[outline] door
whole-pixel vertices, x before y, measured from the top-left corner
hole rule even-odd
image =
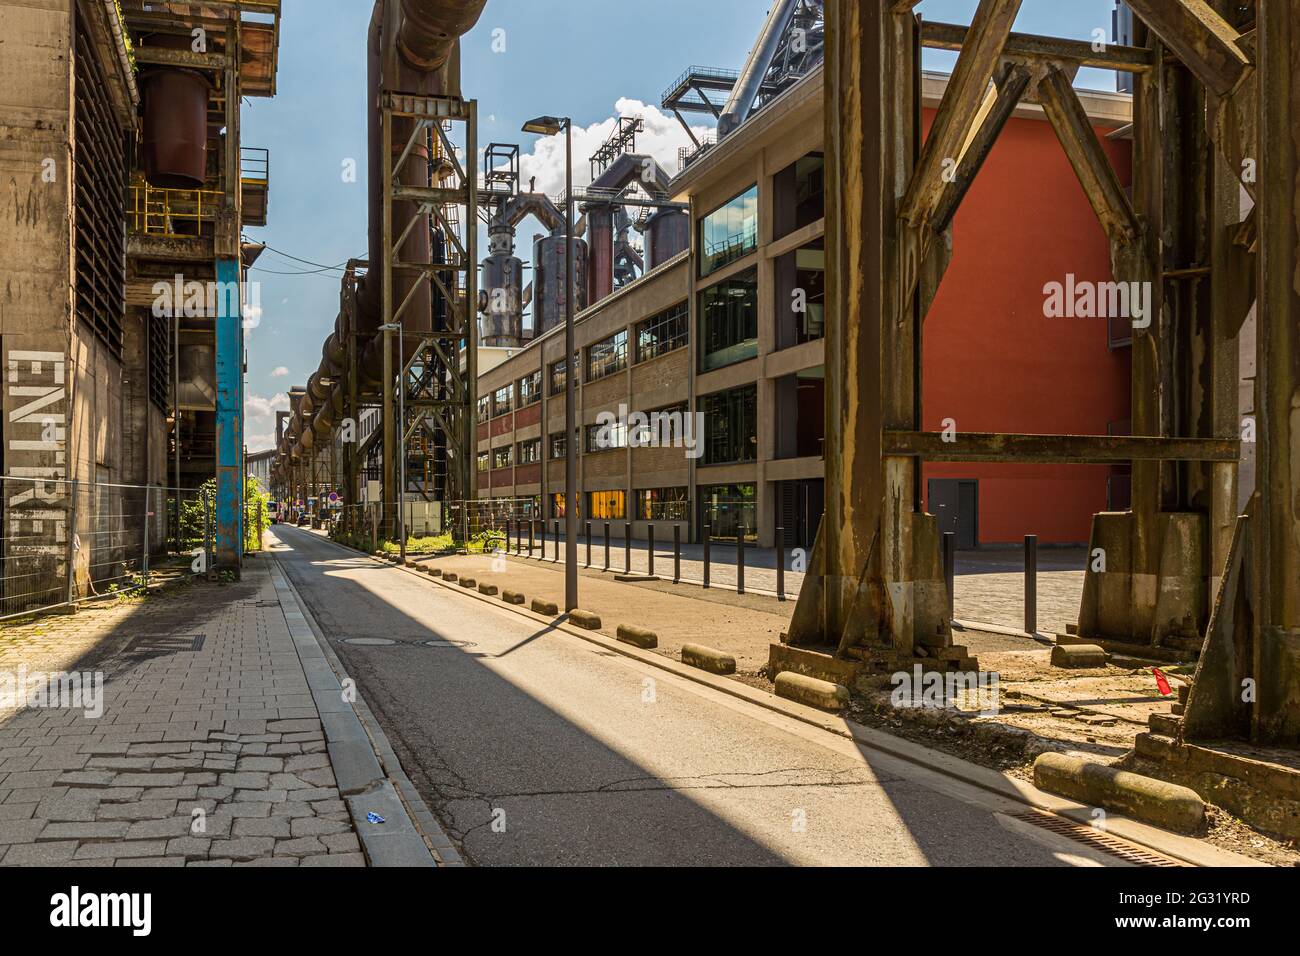
[[[928,482],[928,503],[930,513],[936,517],[940,534],[954,533],[957,550],[971,550],[978,547],[978,480],[933,479]]]

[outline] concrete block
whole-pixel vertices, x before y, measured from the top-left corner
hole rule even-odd
[[[1059,753],[1044,753],[1034,763],[1034,782],[1040,789],[1108,810],[1125,814],[1138,820],[1181,833],[1196,833],[1204,825],[1205,805],[1200,796],[1189,788]]]
[[[777,696],[792,700],[825,710],[836,712],[840,711],[849,703],[850,695],[848,689],[842,685],[792,672],[784,672],[777,675],[775,682],[775,691]]]
[[[502,591],[501,598],[505,603],[513,605],[524,605],[526,596],[521,593],[507,589]]]
[[[531,608],[533,612],[548,616],[558,616],[558,605],[554,602],[534,598],[531,603]]]
[[[682,663],[717,674],[733,674],[736,670],[736,662],[733,656],[703,645],[695,644],[687,644],[682,647],[681,654]]]
[[[617,640],[644,649],[651,649],[658,647],[658,639],[656,633],[648,629],[633,625],[620,624],[617,628]]]
[[[498,592],[498,586],[485,583],[481,583],[476,587],[479,593],[489,596],[495,596]]]
[[[1053,647],[1051,655],[1051,664],[1056,667],[1069,668],[1091,668],[1104,667],[1108,659],[1108,653],[1100,646],[1088,644],[1058,644]]]
[[[598,630],[601,626],[601,620],[599,616],[593,612],[580,609],[574,609],[568,613],[568,619],[569,623],[581,628],[589,630]]]
[[[422,568],[425,574],[436,578],[441,577],[442,573],[441,569],[438,569],[427,565]]]
[[[447,582],[454,583],[458,581],[458,575],[454,572],[447,572],[443,574],[443,580]]]
[[[459,583],[461,587],[471,589],[476,587],[477,583],[474,578],[464,577],[460,579]]]

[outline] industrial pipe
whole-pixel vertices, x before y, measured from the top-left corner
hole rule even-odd
[[[761,91],[763,82],[772,64],[783,37],[787,31],[796,8],[797,0],[776,0],[735,86],[718,120],[717,133],[720,140],[734,132],[747,118]]]

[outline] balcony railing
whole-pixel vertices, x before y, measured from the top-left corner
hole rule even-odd
[[[222,204],[222,192],[215,190],[199,190],[155,188],[140,180],[130,186],[130,206],[128,210],[128,230],[131,234],[162,238],[193,238],[202,235],[202,223],[215,221]]]

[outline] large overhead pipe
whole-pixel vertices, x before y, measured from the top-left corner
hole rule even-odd
[[[381,264],[384,256],[382,220],[384,163],[393,164],[415,128],[411,119],[393,123],[394,156],[383,156],[379,103],[383,93],[400,92],[419,95],[460,94],[458,39],[477,23],[487,0],[376,0],[368,36],[369,272],[357,291],[357,333],[369,342],[363,346],[357,369],[346,369],[345,315],[340,311],[333,334],[324,345],[321,364],[309,380],[302,404],[286,433],[285,452],[293,454],[308,450],[331,434],[341,417],[347,376],[356,374],[363,387],[375,387],[382,376],[384,352],[379,326],[382,320]],[[413,334],[406,336],[407,354],[399,358],[407,362],[419,346],[420,333],[432,330],[434,303],[429,284],[414,276],[394,275],[393,301],[404,302],[417,281],[421,287],[412,295],[400,321]],[[398,255],[403,261],[414,262],[429,261],[431,249],[430,217],[421,213]],[[428,154],[422,142],[406,161],[401,178],[405,185],[425,186]],[[412,203],[394,203],[393,220],[401,228],[418,212]]]
[[[737,129],[748,117],[758,97],[767,74],[771,67],[782,39],[789,28],[798,0],[774,0],[772,8],[737,82],[718,120],[717,131],[719,139],[725,138]]]

